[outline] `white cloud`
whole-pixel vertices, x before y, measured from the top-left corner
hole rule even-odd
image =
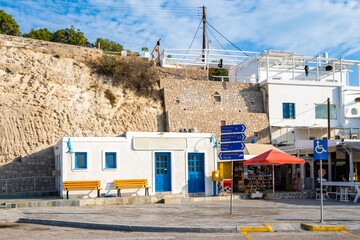
[[[43,0],[20,0],[15,4],[4,4],[0,2],[0,7],[13,16],[19,24],[23,32],[28,32],[32,28],[46,27],[51,30],[55,30],[73,25],[83,31],[90,41],[94,41],[98,37],[106,37],[121,43],[127,48],[139,51],[144,45],[150,49],[154,46],[158,38],[162,38],[162,48],[188,48],[200,21],[200,17],[196,15],[199,7],[206,4],[208,21],[233,42],[243,48],[241,44],[245,42],[254,50],[260,51],[260,48],[288,50],[307,55],[315,55],[328,50],[331,56],[349,55],[360,56],[360,31],[358,31],[358,25],[360,21],[360,3],[356,1],[349,1],[345,3],[341,1],[319,0],[306,0],[302,1],[286,0],[262,0],[256,1],[250,0],[228,1],[211,0],[205,1],[173,1],[155,0],[151,2],[139,0],[128,0],[119,2],[115,0],[97,0],[81,1],[77,4],[60,1],[51,2]],[[194,47],[201,47],[201,31],[199,31]],[[217,35],[222,44],[229,47],[224,39]],[[215,46],[217,41],[212,41]]]

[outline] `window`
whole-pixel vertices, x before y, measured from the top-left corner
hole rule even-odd
[[[180,100],[177,96],[175,99],[175,104],[180,104]]]
[[[75,153],[75,169],[87,169],[87,153],[85,152],[79,152]]]
[[[217,92],[216,91],[214,95],[213,95],[215,103],[221,103],[221,97],[219,93]]]
[[[116,168],[116,152],[106,152],[105,155],[105,168]]]
[[[226,121],[222,120],[221,122],[221,126],[222,126],[226,125]]]
[[[352,116],[353,115],[357,115],[357,109],[356,108],[352,108],[351,111]]]
[[[295,119],[295,103],[283,103],[283,118],[286,119]]]
[[[316,104],[315,109],[315,118],[318,119],[327,119],[328,117],[328,108],[327,104]],[[337,118],[336,113],[336,106],[335,104],[331,104],[330,107],[330,119],[335,119]]]

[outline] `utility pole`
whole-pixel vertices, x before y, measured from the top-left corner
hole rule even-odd
[[[206,7],[204,6],[202,7],[203,13],[202,17],[203,23],[203,33],[202,50],[203,50],[202,61],[205,62],[205,57],[206,41]]]

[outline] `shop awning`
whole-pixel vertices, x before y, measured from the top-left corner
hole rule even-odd
[[[344,145],[345,145],[353,149],[355,149],[360,150],[360,140],[343,140],[341,144]]]
[[[303,163],[306,161],[304,160],[280,151],[272,149],[253,158],[244,162],[243,164],[246,165],[273,165],[292,164],[298,164]]]
[[[247,147],[244,150],[244,154],[247,155],[254,155],[256,156],[261,154],[270,150],[276,150],[280,152],[284,152],[274,146],[269,144],[253,144],[249,143],[244,145]]]

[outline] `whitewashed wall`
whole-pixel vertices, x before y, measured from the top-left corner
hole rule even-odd
[[[360,102],[355,102],[355,98],[360,98],[360,87],[348,87],[345,89],[344,96],[345,116],[345,126],[348,128],[360,128]],[[358,114],[353,115],[351,112],[352,108],[356,109],[357,113]]]
[[[171,152],[171,175],[172,193],[178,194],[183,192],[187,193],[188,175],[188,170],[187,154],[193,152],[204,153],[205,191],[205,195],[212,195],[212,171],[216,169],[216,150],[212,147],[214,143],[210,143],[210,138],[211,134],[197,133],[139,133],[129,132],[123,137],[109,137],[105,138],[85,137],[71,137],[71,145],[74,152],[87,152],[87,169],[74,169],[74,153],[67,153],[67,145],[68,137],[64,137],[59,144],[55,144],[55,154],[62,153],[61,163],[61,181],[101,180],[102,193],[109,194],[116,194],[116,190],[113,187],[113,181],[119,179],[147,179],[150,187],[149,191],[150,195],[155,193],[155,152]],[[174,138],[185,138],[187,141],[187,147],[183,150],[154,149],[146,150],[134,150],[133,145],[133,137],[163,138],[161,137]],[[117,169],[104,169],[104,152],[117,152]],[[83,197],[84,195],[96,197],[96,191],[89,192],[83,191],[69,193],[71,197]],[[144,190],[133,190],[121,191],[132,195],[144,195]],[[60,190],[61,196],[67,196],[61,185]]]

